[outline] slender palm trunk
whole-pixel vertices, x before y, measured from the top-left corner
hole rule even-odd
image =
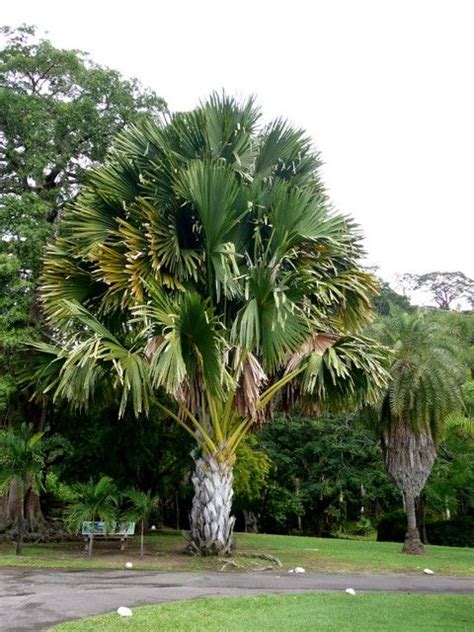
[[[93,541],[94,537],[92,531],[89,536],[88,556],[90,558],[92,555],[93,545]],[[92,523],[92,530],[94,526],[94,523]]]
[[[424,554],[424,548],[420,538],[419,532],[417,527],[416,516],[415,498],[414,498],[413,494],[405,493],[405,501],[407,517],[407,532],[406,532],[404,545],[402,551],[411,554]]]
[[[23,515],[23,511],[18,512],[17,527],[17,532],[16,551],[16,555],[20,555],[22,550],[23,542],[24,520]]]
[[[142,517],[141,524],[141,531],[140,550],[140,556],[143,557],[144,553],[144,520]]]
[[[214,455],[210,456],[203,453],[196,461],[195,471],[192,480],[195,491],[191,513],[191,521],[190,544],[195,551],[203,555],[226,555],[231,553],[233,546],[233,540],[232,536],[235,518],[230,515],[231,511],[233,494],[233,470],[232,465],[225,461],[221,461]]]

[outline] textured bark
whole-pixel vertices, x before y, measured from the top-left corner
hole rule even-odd
[[[8,491],[0,500],[0,530],[5,531],[11,529],[17,530],[20,518],[22,519],[23,531],[26,533],[38,533],[45,527],[46,522],[41,509],[39,497],[28,485],[23,499],[18,481],[13,481]]]
[[[392,424],[384,443],[385,461],[386,469],[403,494],[406,508],[408,525],[403,552],[414,554],[423,554],[424,548],[420,538],[416,520],[415,498],[419,497],[431,472],[436,455],[436,446],[429,429],[414,432],[402,420],[395,420]]]
[[[254,512],[243,509],[243,512],[245,527],[244,526],[245,532],[258,533],[258,516]]]
[[[203,455],[196,460],[196,465],[192,480],[195,490],[190,519],[191,524],[190,539],[190,544],[195,551],[203,555],[226,555],[231,553],[233,546],[233,540],[232,535],[235,518],[230,515],[232,505],[233,491],[232,487],[233,479],[233,473],[232,466],[226,462],[221,462],[213,456]]]

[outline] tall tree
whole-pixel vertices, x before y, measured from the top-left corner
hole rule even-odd
[[[470,278],[461,271],[449,272],[444,272],[436,271],[420,275],[418,274],[404,274],[399,276],[399,284],[403,287],[404,291],[420,289],[429,293],[439,308],[449,310],[454,300],[466,300],[471,306],[474,305],[474,280]]]
[[[329,210],[329,204],[318,174],[320,162],[305,135],[279,119],[261,130],[258,125],[260,115],[251,99],[240,105],[231,98],[214,96],[196,110],[164,118],[160,123],[144,122],[120,135],[104,166],[93,170],[87,184],[64,222],[64,233],[48,251],[43,280],[43,297],[46,313],[61,341],[55,346],[39,346],[53,360],[38,372],[38,390],[84,405],[98,392],[119,391],[121,414],[130,400],[136,414],[148,411],[152,399],[196,440],[194,484],[195,493],[191,515],[191,546],[204,555],[231,551],[233,519],[231,513],[234,456],[241,440],[264,419],[266,408],[282,388],[299,375],[302,390],[311,391],[320,400],[326,397],[374,400],[385,380],[382,349],[374,342],[348,331],[357,331],[371,315],[370,297],[375,288],[373,278],[359,268],[360,236],[350,220]],[[160,391],[178,406],[163,403]]]
[[[382,437],[386,469],[403,494],[408,520],[407,530],[403,552],[421,554],[424,548],[420,538],[416,519],[415,502],[420,495],[431,472],[436,456],[438,443],[442,435],[443,425],[449,415],[462,408],[462,385],[465,378],[465,366],[461,360],[458,340],[453,336],[452,332],[434,319],[423,313],[403,314],[381,321],[378,326],[380,340],[392,350],[391,378],[384,396],[377,408],[377,421]]]
[[[34,27],[25,26],[18,29],[0,28],[0,282],[2,289],[0,296],[0,425],[20,423],[25,417],[41,431],[46,420],[46,401],[35,406],[20,396],[18,372],[26,363],[20,352],[21,341],[39,337],[40,318],[36,290],[45,244],[59,228],[58,223],[66,203],[75,197],[88,166],[103,159],[113,136],[127,124],[138,120],[144,113],[155,115],[165,108],[164,102],[151,91],[143,89],[136,80],[125,80],[115,71],[94,64],[83,52],[57,49],[51,42],[37,38]],[[13,512],[8,495],[0,500],[0,520]],[[27,495],[25,503],[33,502],[33,496]],[[31,514],[30,507],[25,509],[26,516]]]

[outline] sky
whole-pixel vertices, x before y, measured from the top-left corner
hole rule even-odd
[[[223,90],[240,97],[255,94],[266,121],[281,115],[307,130],[324,161],[323,176],[336,209],[353,216],[366,236],[367,263],[379,266],[380,275],[391,282],[397,273],[460,270],[474,278],[474,76],[474,2],[467,0],[324,0],[236,0],[166,0],[123,2],[104,0],[70,2],[47,0],[17,0],[1,4],[0,23],[14,26],[24,23],[37,25],[60,48],[77,48],[89,52],[93,60],[141,80],[166,99],[171,110],[190,109],[213,90]]]

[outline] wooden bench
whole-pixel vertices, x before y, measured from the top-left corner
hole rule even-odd
[[[135,522],[126,522],[118,523],[114,522],[107,526],[105,522],[97,521],[98,522],[86,521],[82,525],[82,530],[81,532],[84,537],[85,546],[85,550],[89,552],[89,557],[91,554],[93,541],[97,539],[104,540],[120,540],[120,551],[126,550],[128,539],[133,537],[135,532]]]

